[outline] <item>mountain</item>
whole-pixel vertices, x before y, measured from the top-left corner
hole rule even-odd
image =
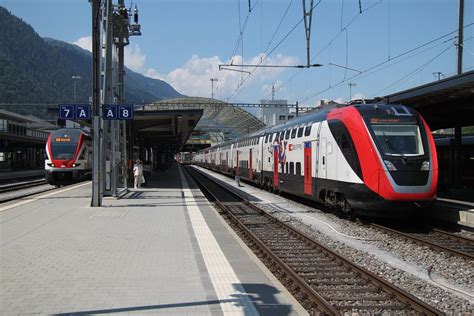
[[[71,76],[81,76],[81,80],[76,80],[76,102],[87,102],[92,93],[92,57],[91,53],[75,45],[52,39],[40,37],[32,27],[0,6],[0,63],[0,103],[28,103],[32,104],[47,103],[74,103],[74,82]],[[127,103],[135,103],[150,102],[183,96],[172,87],[163,81],[146,77],[126,68],[125,81],[125,95]]]

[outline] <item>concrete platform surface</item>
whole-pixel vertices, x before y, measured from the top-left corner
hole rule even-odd
[[[68,315],[101,314],[230,315],[288,315],[307,314],[301,307],[232,232],[188,177],[176,165],[171,169],[146,182],[149,187],[131,191],[121,199],[105,198],[102,208],[90,208],[91,183],[87,182],[37,196],[0,205],[0,315],[31,314],[51,314]]]

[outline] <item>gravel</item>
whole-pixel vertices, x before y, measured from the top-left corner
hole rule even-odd
[[[437,253],[425,247],[421,247],[352,222],[340,219],[330,214],[324,214],[332,224],[342,227],[341,232],[348,235],[366,238],[377,241],[355,241],[363,244],[378,248],[420,269],[419,274],[426,275],[421,278],[398,268],[391,266],[390,257],[375,255],[371,253],[355,249],[342,242],[333,239],[333,235],[320,232],[316,226],[294,217],[292,213],[285,213],[268,205],[265,208],[279,218],[288,221],[294,226],[310,236],[330,249],[344,256],[370,271],[389,281],[432,306],[448,314],[467,313],[474,313],[474,298],[461,294],[457,295],[451,291],[442,287],[431,281],[427,269],[432,268],[431,275],[437,274],[443,277],[442,282],[452,283],[458,288],[464,291],[473,293],[474,269],[472,263],[460,258],[452,257],[442,253]]]
[[[47,184],[42,184],[44,185],[35,186],[23,189],[20,189],[13,191],[2,193],[0,193],[0,203],[17,199],[31,195],[48,191],[54,189],[55,189],[55,187],[51,185]]]
[[[427,248],[381,232],[359,223],[339,218],[334,215],[258,189],[249,185],[244,184],[241,190],[263,200],[258,205],[269,212],[292,225],[332,250],[355,262],[361,266],[387,280],[430,305],[449,315],[474,314],[474,266],[472,261]],[[209,174],[235,187],[235,182],[226,177],[206,170]],[[458,234],[471,238],[474,237],[472,232],[463,231]]]

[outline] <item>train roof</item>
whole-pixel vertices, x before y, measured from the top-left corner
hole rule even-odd
[[[309,125],[315,122],[319,122],[325,120],[329,112],[337,108],[343,109],[350,107],[354,107],[364,116],[393,115],[398,115],[398,113],[405,113],[411,115],[416,115],[416,111],[406,106],[399,104],[369,103],[350,103],[345,105],[326,107],[291,120],[279,125],[268,127],[233,140],[206,148],[205,150],[220,148],[238,142],[257,137],[261,137],[271,133],[275,133],[290,128]]]

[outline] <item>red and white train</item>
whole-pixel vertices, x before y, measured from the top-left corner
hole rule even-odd
[[[66,128],[53,131],[50,135],[46,144],[46,148],[47,158],[45,162],[45,176],[48,183],[57,186],[64,185],[85,180],[91,178],[92,172],[92,156],[91,137],[79,129]]]
[[[193,158],[194,163],[229,175],[238,176],[273,191],[284,192],[318,201],[347,213],[368,211],[372,214],[383,213],[388,209],[410,209],[431,204],[436,197],[438,177],[438,165],[435,145],[430,129],[422,117],[414,110],[402,105],[370,104],[357,104],[315,112],[281,125],[265,129],[234,141],[214,146],[198,152]]]

